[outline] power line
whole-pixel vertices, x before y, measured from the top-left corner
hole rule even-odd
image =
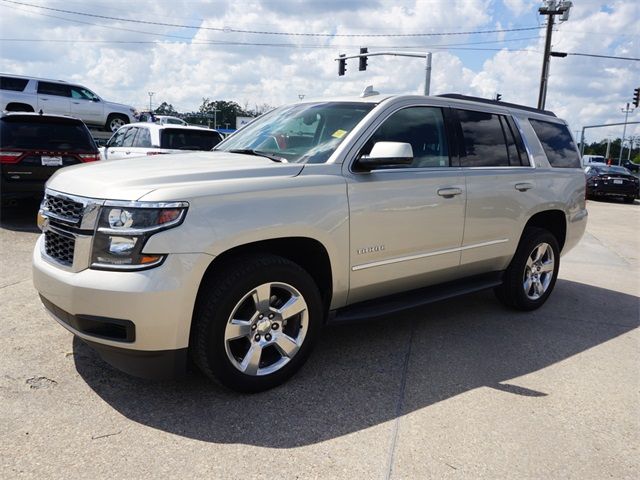
[[[110,26],[76,19],[72,19],[54,15],[39,12],[35,12],[18,7],[12,7],[0,4],[0,5],[13,10],[24,11],[49,18],[53,18],[69,22],[93,26],[100,28],[130,32],[138,34],[148,35],[173,39],[187,40],[191,44],[236,45],[309,48],[350,48],[354,45],[344,45],[334,44],[327,46],[311,44],[273,43],[240,42],[212,40],[198,40],[194,41],[192,37],[170,34],[157,33],[121,27]],[[441,47],[466,46],[496,43],[504,43],[538,39],[537,35],[530,37],[523,37],[512,39],[495,40],[471,42],[452,44],[440,44]],[[156,42],[130,41],[93,41],[90,43],[120,43],[124,44],[131,43],[158,43]],[[402,46],[385,46],[384,48],[436,48],[430,46],[416,45],[408,46],[404,45]],[[35,42],[40,40],[34,39],[5,39],[5,41],[14,41]],[[73,43],[73,41],[66,42],[56,42],[59,43]],[[83,40],[76,40],[76,42],[83,43]],[[382,48],[382,47],[371,46],[375,48]]]
[[[1,1],[7,3],[63,13],[124,22],[149,25],[200,30],[208,30],[229,33],[235,33],[290,36],[317,37],[333,38],[337,37],[360,38],[421,37],[463,35],[499,33],[538,30],[542,27],[538,26],[506,29],[498,29],[474,31],[450,32],[418,33],[386,34],[346,34],[328,33],[284,32],[257,30],[240,29],[229,27],[206,27],[200,26],[138,20],[68,10],[49,7],[11,0],[0,0]]]
[[[57,39],[32,39],[10,38],[0,38],[0,41],[7,42],[48,43],[71,43],[94,44],[145,44],[162,45],[159,41],[129,40],[79,40]],[[194,41],[187,45],[210,45],[241,46],[260,46],[271,47],[298,48],[335,49],[337,45],[304,45],[289,43],[260,43],[244,42],[222,41],[208,41],[206,42]],[[468,44],[432,45],[415,46],[417,45],[405,46],[371,46],[375,48],[399,49],[403,48],[420,49],[462,50],[477,51],[495,51],[524,52],[541,53],[537,50],[525,49],[487,48],[459,47],[455,45],[474,45],[475,43]],[[353,46],[352,45],[342,47],[348,48]]]
[[[628,57],[613,56],[605,55],[590,54],[582,53],[567,53],[567,55],[578,56],[590,57],[601,58],[615,59],[633,61],[640,61],[640,58]]]

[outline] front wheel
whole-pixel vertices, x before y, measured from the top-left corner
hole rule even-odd
[[[192,356],[196,364],[206,375],[231,389],[243,392],[257,392],[277,386],[293,375],[303,364],[311,351],[321,325],[323,312],[321,297],[316,285],[308,273],[296,264],[284,258],[272,255],[244,257],[226,265],[205,280],[199,296],[191,345]]]
[[[511,262],[505,273],[503,284],[495,288],[496,295],[501,302],[510,307],[525,311],[537,309],[545,303],[555,286],[560,264],[560,252],[556,238],[548,231],[540,228],[528,227],[524,232],[519,245]]]

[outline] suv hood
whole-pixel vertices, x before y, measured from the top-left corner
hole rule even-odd
[[[72,166],[61,169],[47,182],[47,187],[63,193],[94,198],[117,200],[137,200],[154,190],[191,184],[201,184],[232,179],[236,180],[243,179],[274,177],[290,177],[298,175],[303,168],[303,164],[276,163],[268,158],[224,152],[194,152],[188,153],[140,157],[129,159],[100,161],[90,164]]]

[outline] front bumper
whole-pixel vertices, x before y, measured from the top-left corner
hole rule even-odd
[[[48,261],[42,254],[42,235],[36,243],[33,255],[33,274],[34,284],[50,314],[63,326],[80,338],[91,344],[107,347],[100,352],[104,358],[118,368],[136,374],[134,367],[127,369],[127,361],[112,362],[110,358],[121,358],[130,352],[131,361],[144,357],[159,357],[162,352],[174,352],[188,348],[191,322],[198,289],[202,278],[213,257],[206,254],[169,254],[162,265],[148,270],[133,272],[104,271],[87,269],[77,272],[66,270]]]

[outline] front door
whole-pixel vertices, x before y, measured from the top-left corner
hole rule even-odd
[[[412,106],[395,111],[377,129],[360,150],[346,173],[350,214],[350,283],[349,304],[355,302],[455,279],[460,262],[460,248],[462,243],[466,194],[464,177],[458,167],[452,166],[443,109],[436,107]],[[410,165],[359,173],[354,166],[358,157],[368,154],[375,143],[380,141],[402,142],[411,144],[414,160]]]
[[[70,87],[71,95],[71,102],[70,107],[72,115],[80,119],[84,122],[96,125],[104,123],[104,117],[103,112],[104,106],[100,99],[90,91],[82,87],[72,86]]]

